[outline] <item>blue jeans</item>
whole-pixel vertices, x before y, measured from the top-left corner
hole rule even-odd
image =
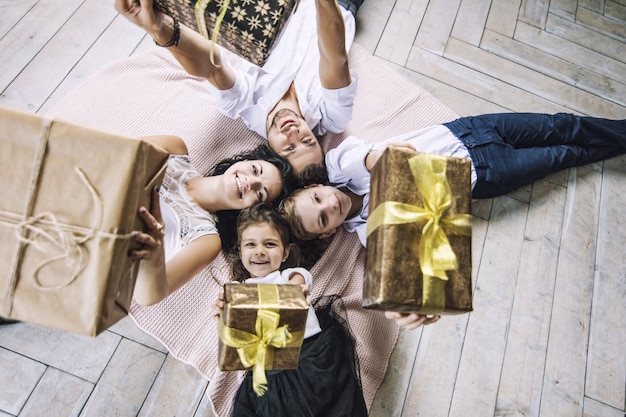
[[[610,158],[626,152],[626,120],[613,120],[578,116],[562,113],[553,115],[526,113],[504,113],[465,117],[445,124],[468,148],[477,176],[477,182],[472,193],[472,198],[489,198],[505,194],[554,172]]]

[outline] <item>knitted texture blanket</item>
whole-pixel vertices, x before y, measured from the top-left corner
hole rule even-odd
[[[52,117],[130,137],[164,134],[178,135],[186,142],[192,162],[201,173],[208,172],[216,161],[262,143],[264,139],[248,130],[242,122],[229,119],[221,114],[215,104],[206,81],[189,76],[166,50],[156,48],[103,67],[66,96],[49,112]],[[223,283],[229,281],[229,270],[225,258],[221,256],[200,274],[182,288],[157,305],[149,307],[132,305],[131,315],[139,327],[162,342],[174,357],[193,366],[210,381],[207,392],[217,416],[230,415],[234,395],[244,372],[220,372],[217,368],[217,323],[212,307]],[[352,122],[343,134],[326,136],[321,143],[326,150],[335,147],[345,136],[354,135],[370,142],[385,140],[398,134],[455,119],[457,115],[424,90],[388,67],[356,43],[350,51],[350,66],[358,73],[359,84]],[[365,269],[365,253],[356,236],[342,230],[337,233],[325,254],[311,270],[314,280],[311,294],[313,298],[322,295],[339,294],[345,302],[350,326],[355,336],[365,400],[369,408],[385,375],[389,358],[397,340],[398,327],[380,312],[363,309],[361,305],[362,285]],[[229,56],[235,66],[238,58]]]

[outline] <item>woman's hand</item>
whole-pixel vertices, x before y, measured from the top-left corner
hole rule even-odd
[[[165,27],[165,22],[172,19],[157,11],[153,7],[153,0],[115,0],[114,7],[118,12],[128,20],[144,30],[158,41],[165,43],[172,37],[173,30]]]
[[[129,251],[129,256],[134,259],[143,259],[148,260],[157,258],[162,253],[164,230],[160,208],[158,189],[153,189],[151,197],[151,211],[149,211],[143,206],[138,209],[139,216],[142,219],[147,230],[143,232],[138,232],[133,236],[133,240],[139,243],[141,247]]]
[[[436,322],[442,317],[439,315],[426,315],[414,313],[404,313],[400,312],[386,311],[385,316],[389,319],[394,319],[399,326],[411,330],[415,329],[424,325],[428,325]]]

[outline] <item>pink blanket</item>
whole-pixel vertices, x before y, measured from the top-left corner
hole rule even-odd
[[[182,70],[166,50],[156,49],[106,66],[65,97],[50,113],[58,118],[127,136],[141,136],[159,134],[173,134],[185,139],[193,162],[200,172],[206,172],[221,158],[253,147],[264,139],[247,130],[243,123],[226,118],[217,110],[206,82],[189,76]],[[218,416],[229,415],[233,396],[243,373],[218,371],[216,365],[217,342],[216,323],[211,307],[223,283],[229,279],[225,260],[219,257],[212,265],[181,289],[156,306],[148,307],[133,306],[131,313],[138,326],[161,341],[177,359],[192,365],[211,382],[207,390]],[[369,141],[380,141],[404,132],[454,119],[456,115],[426,92],[389,68],[384,63],[355,43],[350,53],[350,63],[359,75],[359,86],[353,120],[345,134],[325,137],[322,145],[327,149],[334,147],[346,135],[355,135]],[[398,336],[398,327],[381,313],[361,308],[362,281],[365,268],[365,254],[356,236],[340,231],[323,257],[312,270],[314,281],[311,295],[340,294],[345,301],[351,327],[356,336],[365,399],[369,407],[385,375],[388,361]]]

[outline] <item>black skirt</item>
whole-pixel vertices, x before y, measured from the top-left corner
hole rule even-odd
[[[315,302],[314,307],[323,332],[304,340],[297,370],[267,371],[268,389],[263,396],[257,396],[252,388],[252,375],[249,371],[235,397],[233,416],[296,417],[352,417],[367,416],[367,410],[363,396],[359,375],[358,361],[354,352],[354,342],[345,318],[345,312],[340,297],[325,297]]]

